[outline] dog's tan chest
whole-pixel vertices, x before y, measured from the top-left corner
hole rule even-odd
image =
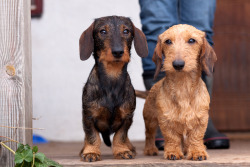
[[[208,115],[209,106],[210,100],[209,95],[206,88],[204,83],[201,81],[200,85],[194,90],[192,95],[191,96],[188,92],[183,90],[188,89],[184,86],[179,88],[179,90],[172,91],[166,90],[164,90],[164,86],[159,87],[159,90],[156,97],[156,105],[158,113],[158,118],[160,122],[170,122],[174,124],[180,124],[177,126],[191,128],[197,124],[199,124],[199,120],[203,122],[204,116],[205,115],[209,116]]]

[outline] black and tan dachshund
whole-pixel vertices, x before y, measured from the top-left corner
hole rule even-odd
[[[140,57],[146,57],[148,54],[147,44],[145,35],[137,28],[133,24],[129,18],[116,16],[109,16],[96,19],[90,26],[88,29],[83,32],[80,38],[80,56],[81,60],[86,60],[91,56],[92,52],[95,60],[95,64],[83,89],[82,102],[83,125],[85,134],[84,146],[80,153],[80,157],[84,161],[90,162],[94,161],[101,160],[101,154],[100,150],[101,140],[99,135],[99,131],[101,133],[105,144],[111,147],[110,137],[111,133],[115,133],[113,140],[112,147],[114,157],[118,159],[130,159],[134,158],[136,154],[135,147],[133,146],[128,138],[128,130],[132,123],[133,113],[135,109],[136,103],[135,91],[131,83],[130,77],[127,71],[127,67],[130,60],[130,52],[133,39],[134,41],[134,46],[137,53]]]

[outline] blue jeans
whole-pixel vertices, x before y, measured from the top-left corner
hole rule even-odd
[[[142,29],[147,38],[149,53],[148,57],[142,59],[143,68],[144,72],[147,71],[155,71],[155,65],[152,60],[153,53],[157,42],[158,35],[162,33],[170,27],[177,24],[188,24],[193,26],[200,30],[206,32],[206,37],[209,43],[213,45],[212,37],[213,35],[213,28],[212,30],[213,24],[214,16],[216,5],[216,0],[139,0],[140,8],[141,6],[141,11],[140,16],[142,25]]]

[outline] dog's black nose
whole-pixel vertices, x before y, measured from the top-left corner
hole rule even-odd
[[[182,70],[185,64],[186,63],[182,60],[175,60],[174,62],[173,60],[173,64],[172,62],[174,69],[178,70]]]
[[[112,50],[112,53],[115,58],[118,58],[122,57],[122,56],[124,52],[124,50],[120,49],[116,49]]]

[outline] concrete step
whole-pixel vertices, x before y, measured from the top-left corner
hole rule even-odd
[[[83,145],[83,142],[50,142],[47,144],[42,144],[38,145],[39,149],[39,152],[43,152],[47,156],[52,159],[58,162],[64,166],[95,166],[99,167],[122,166],[156,166],[181,166],[186,167],[195,166],[207,166],[211,167],[218,166],[235,166],[239,167],[246,166],[250,167],[250,140],[231,140],[231,145],[230,149],[212,150],[208,150],[209,158],[208,160],[203,161],[179,160],[174,161],[168,160],[163,159],[163,151],[160,151],[160,154],[157,156],[143,156],[144,141],[140,141],[132,142],[135,147],[137,151],[137,155],[135,159],[129,160],[117,160],[113,158],[112,151],[111,147],[107,147],[102,143],[101,149],[102,155],[101,154],[102,160],[100,161],[90,163],[81,161],[78,155]]]

